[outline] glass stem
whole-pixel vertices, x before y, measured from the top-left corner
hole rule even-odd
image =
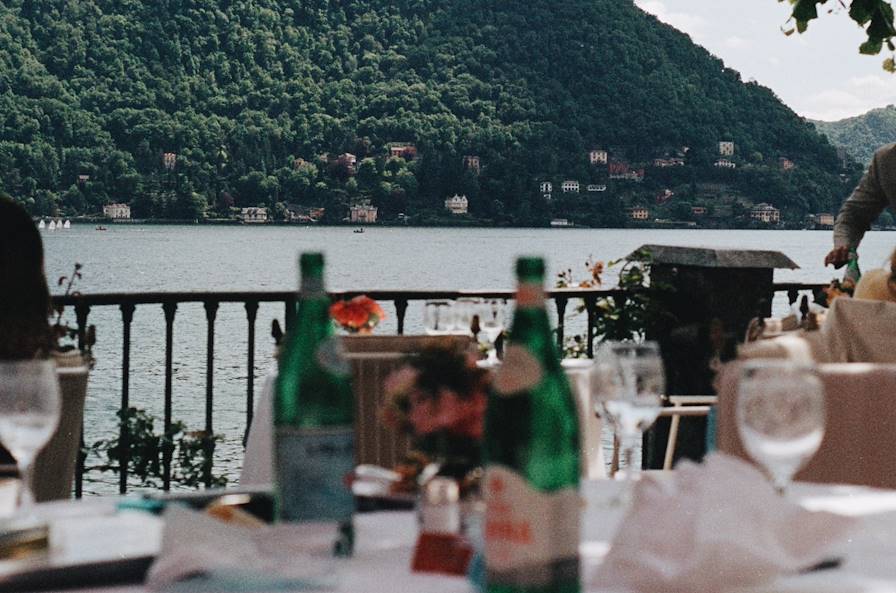
[[[18,512],[25,514],[30,512],[35,503],[33,492],[31,487],[32,483],[33,460],[19,461],[19,469],[21,485],[19,493],[19,497]]]

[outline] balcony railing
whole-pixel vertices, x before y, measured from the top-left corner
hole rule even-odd
[[[119,293],[87,294],[53,297],[53,306],[73,308],[78,330],[78,345],[83,349],[92,310],[101,307],[118,307],[122,323],[120,411],[130,408],[131,350],[131,326],[137,307],[161,307],[164,314],[165,334],[164,377],[164,430],[167,435],[172,425],[172,413],[174,324],[179,304],[196,303],[203,305],[206,321],[205,399],[204,429],[208,435],[214,434],[215,368],[215,323],[220,304],[243,304],[246,317],[246,391],[245,406],[246,428],[251,424],[255,401],[255,344],[257,313],[261,303],[283,303],[286,328],[292,326],[297,296],[295,292],[167,292],[163,293]],[[562,348],[565,341],[570,301],[582,301],[587,315],[586,345],[588,357],[592,357],[596,324],[602,312],[597,303],[602,299],[613,298],[617,306],[632,295],[620,290],[576,289],[547,290],[546,297],[553,302],[557,320],[557,339]],[[479,298],[514,299],[515,293],[509,290],[489,291],[380,291],[331,292],[332,299],[342,299],[364,294],[380,302],[392,302],[396,316],[397,334],[404,334],[407,309],[410,302],[437,299]],[[789,303],[796,302],[799,291],[815,291],[824,285],[789,283],[774,285],[774,293],[786,293]],[[126,446],[124,456],[120,463],[118,477],[118,492],[125,493],[128,487],[128,455]],[[81,497],[83,490],[84,458],[79,455],[75,479],[75,495]],[[171,456],[163,458],[163,490],[171,487]],[[119,438],[122,444],[127,444],[128,436],[125,424],[121,423]],[[211,464],[207,464],[203,478],[206,485],[212,482]],[[101,335],[109,334],[100,328]]]

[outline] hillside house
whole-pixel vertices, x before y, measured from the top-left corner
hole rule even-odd
[[[315,207],[307,207],[295,204],[287,204],[286,220],[289,222],[303,224],[310,224],[319,222],[325,213],[325,208]]]
[[[389,148],[390,157],[402,158],[405,160],[414,160],[417,156],[417,147],[413,144],[392,144]]]
[[[685,160],[680,157],[670,157],[666,158],[660,158],[654,159],[653,163],[654,167],[663,168],[681,166],[685,166]]]
[[[719,152],[720,156],[733,156],[735,153],[735,143],[732,141],[720,141],[719,144]]]
[[[466,155],[463,160],[464,168],[473,172],[477,174],[480,173],[481,167],[480,157],[475,155]]]
[[[103,215],[114,220],[125,220],[131,218],[131,210],[129,205],[122,203],[111,203],[103,206]]]
[[[787,157],[781,157],[778,159],[779,167],[782,171],[789,171],[795,168],[795,163]]]
[[[464,215],[468,214],[468,197],[455,194],[455,195],[445,200],[445,209],[453,215]]]
[[[546,194],[552,193],[552,183],[548,181],[544,181],[540,183],[540,189],[541,193]]]
[[[565,180],[562,184],[562,191],[565,193],[578,193],[580,189],[580,185],[578,181],[574,180]]]
[[[691,211],[692,215],[697,216],[705,216],[707,213],[707,208],[703,206],[692,206]]]
[[[767,224],[776,224],[780,222],[780,210],[767,203],[760,203],[752,208],[750,212],[750,219],[758,221]]]
[[[90,179],[90,175],[84,174],[80,174],[77,178],[77,182],[79,186],[84,186]]]
[[[718,159],[714,164],[715,167],[722,168],[727,168],[732,169],[736,168],[736,164],[728,159]]]
[[[378,208],[370,205],[371,204],[361,204],[352,206],[351,205],[349,221],[353,223],[360,224],[372,224],[377,222]]]
[[[268,223],[268,209],[264,207],[249,207],[247,208],[242,208],[240,212],[240,220],[246,224],[253,224]]]
[[[590,192],[604,192],[607,190],[607,186],[602,184],[589,184],[587,187],[587,191]]]
[[[598,149],[592,149],[589,153],[589,160],[590,164],[595,165],[603,165],[607,164],[608,160],[608,154],[606,150]]]
[[[344,153],[337,157],[337,161],[339,166],[343,167],[348,175],[353,175],[356,173],[356,169],[357,159],[356,155],[349,153]]]
[[[177,154],[172,152],[164,152],[163,155],[163,165],[166,170],[170,171],[174,169],[176,165]]]
[[[297,170],[301,168],[306,164],[306,161],[302,158],[295,158],[293,161],[293,168]]]
[[[645,221],[649,220],[649,211],[646,207],[640,206],[636,206],[627,209],[628,214],[631,219],[637,221]]]
[[[833,227],[835,220],[835,216],[830,213],[820,213],[816,215],[817,225],[827,227]]]

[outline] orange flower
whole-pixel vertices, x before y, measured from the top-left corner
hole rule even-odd
[[[353,333],[359,331],[372,329],[385,317],[385,313],[379,304],[365,295],[360,295],[348,301],[337,301],[330,306],[330,315],[343,328]]]

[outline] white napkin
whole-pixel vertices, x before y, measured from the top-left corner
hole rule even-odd
[[[275,589],[318,590],[332,588],[336,561],[332,556],[332,546],[335,539],[335,527],[324,524],[285,524],[252,528],[228,524],[201,513],[176,505],[170,505],[164,513],[165,523],[160,551],[146,577],[146,587],[155,591],[171,589],[177,582],[202,575],[215,582],[215,589],[222,591],[247,590],[258,587]]]
[[[857,523],[856,519],[824,512],[810,512],[778,495],[764,476],[754,467],[741,460],[721,454],[713,454],[700,466],[690,463],[680,463],[671,479],[656,480],[647,476],[637,485],[632,505],[594,579],[597,590],[676,593],[703,591],[714,592],[769,583],[780,575],[795,574],[829,558],[831,547],[843,539]]]

